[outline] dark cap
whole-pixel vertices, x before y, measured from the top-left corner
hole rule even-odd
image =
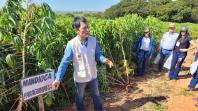
[[[183,27],[182,26],[181,31],[185,32],[189,30],[188,29],[187,27]]]

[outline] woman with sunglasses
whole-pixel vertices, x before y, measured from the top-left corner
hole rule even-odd
[[[135,44],[132,48],[132,52],[135,49],[137,52],[137,74],[134,75],[139,76],[140,76],[144,74],[146,66],[148,66],[148,64],[152,56],[154,49],[154,41],[153,37],[151,37],[150,33],[149,28],[145,28],[144,31],[144,32],[143,36],[138,39],[138,42],[137,40]]]
[[[177,80],[179,72],[180,72],[181,68],[181,66],[187,55],[187,52],[190,50],[194,49],[196,47],[196,43],[194,43],[191,39],[189,34],[188,29],[187,27],[182,27],[182,28],[176,41],[175,47],[174,48],[173,55],[171,63],[171,67],[169,71],[169,79],[172,80]],[[192,45],[191,49],[190,47],[189,49],[191,43]]]

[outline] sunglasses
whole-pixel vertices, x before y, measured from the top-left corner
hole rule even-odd
[[[150,33],[148,32],[143,32],[146,33]]]

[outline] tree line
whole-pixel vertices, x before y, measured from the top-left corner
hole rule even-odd
[[[145,18],[148,16],[151,16],[156,17],[163,21],[180,22],[188,22],[197,23],[198,21],[198,14],[197,16],[198,8],[198,0],[178,0],[174,1],[170,0],[120,0],[122,1],[115,5],[114,5],[108,9],[105,10],[105,12],[97,16],[100,16],[104,18],[113,18],[120,17],[125,15],[134,13],[137,14],[142,17]]]

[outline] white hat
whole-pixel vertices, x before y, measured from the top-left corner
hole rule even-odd
[[[175,24],[174,23],[170,23],[168,27],[171,28],[175,28]]]
[[[149,32],[150,31],[148,27],[145,27],[144,32]]]

